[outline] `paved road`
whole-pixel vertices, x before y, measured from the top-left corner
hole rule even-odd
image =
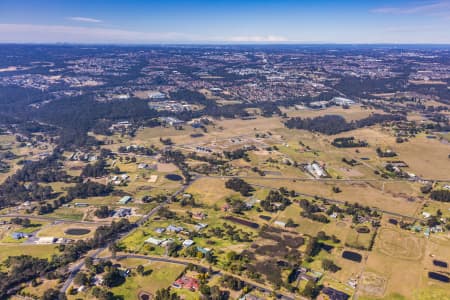
[[[414,220],[419,221],[423,221],[423,219],[417,218],[413,216],[407,215],[402,214],[382,209],[381,209],[377,207],[373,207],[373,209],[379,212],[389,215],[397,217],[405,218]],[[320,199],[323,199],[330,203],[341,204],[345,204],[346,201],[330,198],[324,197],[320,197]],[[313,198],[317,196],[318,195],[314,195],[305,193],[297,192],[299,195],[307,197],[311,197]],[[255,186],[268,189],[272,189],[277,190],[272,187],[270,187],[258,184],[253,184],[249,183],[253,186]]]
[[[61,289],[60,290],[61,293],[66,293],[67,290],[72,283],[77,273],[83,268],[85,264],[85,260],[83,259],[82,261],[71,268],[69,276],[64,283]],[[91,256],[92,258],[96,258],[102,251],[106,249],[106,247],[104,247],[96,250]]]
[[[196,261],[190,261],[187,259],[168,257],[163,257],[143,255],[131,254],[125,255],[119,255],[115,258],[119,260],[129,258],[143,259],[151,261],[164,262],[166,263],[177,264],[185,266],[191,264],[201,268],[209,269],[209,266],[204,265],[200,264]],[[253,288],[256,288],[261,291],[265,293],[273,293],[274,290],[264,285],[236,275],[216,268],[213,268],[214,273],[218,275],[230,275],[238,278],[242,280],[247,285]],[[291,300],[303,298],[297,295],[290,295],[286,293],[280,292],[275,291],[277,297],[282,299]],[[112,257],[107,257],[103,259],[112,259]]]
[[[120,240],[131,233],[144,224],[153,216],[164,206],[168,203],[166,202],[160,204],[154,208],[140,219],[136,223],[137,226],[133,227],[130,231],[120,234],[116,239],[116,240],[103,247],[98,249],[93,253],[89,256],[94,259],[103,251],[108,248],[110,244]],[[60,290],[61,293],[66,293],[67,290],[72,283],[77,273],[83,268],[84,264],[84,258],[81,262],[73,266],[69,269],[70,273],[68,277]],[[189,185],[190,184],[184,184],[181,188],[174,193],[173,196],[177,196],[179,194],[184,192]],[[195,177],[191,182],[192,184],[196,179]]]
[[[209,176],[198,174],[197,173],[190,183],[184,185],[172,195],[176,196],[184,192],[194,181],[205,177],[226,179],[233,178],[267,180],[284,180],[307,181],[320,181],[363,182],[369,182],[373,181],[382,182],[395,182],[406,181],[392,179],[388,180],[378,179],[319,179],[311,178],[289,177],[278,177],[242,176]],[[136,222],[136,226],[129,232],[120,235],[116,240],[116,241],[121,239],[135,230],[144,224],[164,206],[168,203],[164,202],[153,209]],[[76,275],[84,266],[84,259],[82,262],[74,266],[70,270],[70,274],[60,291],[65,293],[70,285],[71,285]],[[172,258],[156,257],[152,257],[141,255],[128,255],[124,257],[140,258],[170,263],[176,263],[186,265],[190,262],[178,260]],[[419,219],[409,216],[377,208],[376,209],[380,212],[394,216],[414,219],[419,220]],[[262,285],[252,282],[247,279],[241,278],[246,283],[264,291],[272,292],[272,290]],[[85,224],[93,223],[95,222],[61,220],[48,217],[34,217],[37,218],[66,222]],[[92,254],[89,256],[95,259],[99,253],[106,249],[108,246],[98,249]],[[329,202],[343,204],[345,201],[321,197]],[[279,293],[279,297],[289,300],[294,299],[293,297]],[[299,193],[304,196],[313,197],[314,195]],[[253,184],[256,186],[267,188],[272,188],[266,186]],[[8,215],[12,217],[25,217],[20,215]],[[224,272],[219,270],[219,274]],[[198,265],[198,263],[192,263]]]
[[[239,175],[227,176],[205,175],[204,174],[198,176],[203,177],[225,179],[236,178],[247,179],[270,180],[285,180],[300,181],[300,182],[304,181],[308,182],[309,181],[313,181],[336,182],[387,182],[391,183],[400,182],[413,182],[416,180],[408,179],[349,179],[324,178],[315,178],[293,177],[288,177],[282,176],[278,177],[268,176],[247,176]],[[422,180],[438,182],[450,182],[450,179],[422,179]]]
[[[234,176],[216,176],[202,175],[198,175],[196,179],[203,178],[214,178],[225,179],[236,178],[245,179],[272,180],[284,180],[307,181],[319,181],[342,182],[403,182],[408,180],[394,179],[387,180],[381,179],[333,179],[325,178],[321,179],[311,178],[285,177],[269,177],[265,176],[261,177],[257,176],[242,176],[238,175]],[[387,214],[392,216],[412,219],[418,221],[423,221],[422,219],[412,216],[394,212],[376,207],[372,207],[379,212]],[[331,203],[341,204],[345,204],[346,201],[331,198],[323,197],[319,197]],[[255,184],[249,183],[253,186],[269,189],[275,189],[275,188],[267,186],[260,184]],[[307,197],[314,197],[318,195],[315,195],[299,192],[297,193],[301,195]]]

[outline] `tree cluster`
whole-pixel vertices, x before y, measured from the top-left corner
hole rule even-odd
[[[238,178],[231,178],[225,183],[225,187],[233,190],[240,193],[243,196],[250,196],[253,191],[254,191],[253,187],[242,179]]]

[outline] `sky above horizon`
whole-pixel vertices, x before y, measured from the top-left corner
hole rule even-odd
[[[167,0],[163,1],[143,0],[77,0],[0,0],[0,43],[122,43],[129,44],[174,43],[437,43],[446,44],[450,43],[450,0],[309,0],[227,0]]]

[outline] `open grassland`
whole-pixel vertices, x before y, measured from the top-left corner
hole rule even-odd
[[[332,219],[330,223],[323,223],[311,220],[300,216],[302,210],[298,204],[294,203],[279,214],[276,218],[277,220],[285,222],[290,218],[292,219],[297,226],[292,229],[299,233],[312,236],[316,236],[319,231],[323,231],[330,235],[336,235],[341,241],[345,242],[348,235],[351,230],[350,226],[351,220],[336,220]]]
[[[421,233],[413,233],[395,228],[381,228],[375,242],[374,250],[370,253],[360,287],[361,299],[408,299],[449,299],[448,288],[448,283],[444,283],[427,278],[428,271],[442,271],[432,264],[433,259],[442,260],[448,262],[450,259],[450,254],[447,249],[450,245],[450,241],[447,237],[440,235],[432,235],[430,239],[425,239]]]
[[[22,291],[37,298],[41,298],[48,289],[56,288],[59,284],[58,280],[42,280],[44,281],[40,281],[38,285],[33,287],[31,285],[26,287]]]
[[[383,228],[379,230],[378,236],[378,240],[376,244],[377,250],[386,255],[396,258],[407,260],[419,260],[423,257],[425,241],[423,237],[419,237],[415,234],[400,231],[388,228]]]
[[[375,151],[378,144],[384,138],[389,136],[395,144],[395,139],[387,134],[382,132],[380,128],[376,127],[365,128],[343,133],[333,136],[328,136],[303,130],[290,130],[286,128],[278,128],[275,132],[281,135],[284,143],[277,145],[279,151],[298,163],[309,163],[314,160],[325,163],[327,169],[332,177],[337,178],[359,178],[374,179],[379,178],[374,174],[374,170],[378,169],[382,163],[378,158]],[[369,141],[369,147],[351,148],[338,148],[330,145],[334,138],[339,137],[347,137],[360,135],[359,139],[368,141],[368,136],[373,140],[371,145]],[[342,162],[342,158],[353,159],[360,162],[360,164],[352,167]],[[362,161],[361,158],[368,158],[370,161]]]
[[[450,160],[448,156],[450,152],[450,145],[443,143],[436,139],[428,139],[425,134],[421,134],[409,141],[410,142],[395,145],[395,151],[399,154],[399,158],[407,163],[411,172],[423,178],[438,179],[450,179]]]
[[[373,113],[378,113],[382,115],[383,111],[374,109],[370,109],[362,107],[359,105],[353,105],[348,109],[344,109],[339,106],[332,106],[325,109],[317,110],[308,109],[302,110],[297,110],[293,108],[283,109],[282,108],[282,112],[284,112],[290,117],[312,118],[325,115],[339,115],[343,117],[348,121],[358,120],[365,118],[369,116]]]
[[[346,248],[342,250],[345,250],[355,252],[361,254],[362,260],[360,263],[349,260],[342,257],[342,252],[340,248],[334,250],[332,258],[337,265],[341,267],[341,270],[332,275],[333,277],[337,279],[341,282],[347,282],[351,278],[356,278],[363,271],[365,267],[365,263],[368,253],[369,252],[364,251],[356,250],[352,248]]]
[[[450,146],[436,139],[428,139],[425,133],[420,134],[406,142],[400,144],[396,143],[395,138],[391,133],[376,126],[368,128],[363,128],[339,134],[330,138],[349,136],[355,136],[355,138],[367,141],[369,144],[369,148],[361,148],[358,156],[371,158],[367,163],[373,166],[380,166],[388,160],[403,160],[410,166],[406,170],[424,178],[437,179],[447,179],[450,173],[450,166],[448,157]],[[384,149],[391,149],[399,155],[394,158],[384,158],[382,159],[377,157],[375,151],[377,147]]]
[[[197,300],[199,299],[199,295],[198,292],[193,292],[186,289],[173,289],[173,290],[177,295],[181,297],[181,299],[188,300]]]
[[[413,216],[421,203],[420,201],[408,201],[411,189],[411,184],[407,182],[397,183],[395,192],[388,190],[383,190],[382,184],[377,185],[371,182],[336,182],[312,181],[306,182],[291,180],[284,180],[280,179],[274,180],[261,179],[247,179],[248,182],[257,186],[263,186],[267,188],[276,188],[285,187],[296,191],[304,195],[324,197],[341,201],[347,201],[351,203],[358,203],[367,206],[375,207],[388,210],[397,213]],[[335,185],[343,191],[339,193],[334,193],[332,189]]]
[[[92,225],[80,224],[68,224],[61,223],[53,225],[48,225],[38,232],[38,237],[52,237],[61,238],[80,239],[84,239],[89,238],[93,236],[97,226]],[[69,229],[85,229],[90,231],[90,232],[82,235],[78,235],[68,234],[65,232]]]
[[[210,178],[200,178],[190,185],[186,192],[193,195],[197,202],[207,204],[205,205],[212,206],[217,205],[219,208],[225,204],[225,198],[233,196],[238,196],[238,193],[226,188],[225,185],[226,179]]]
[[[157,237],[153,230],[147,229],[139,228],[119,242],[119,246],[123,249],[135,253],[137,253],[163,255],[165,251],[163,247],[155,246],[144,243],[150,237]]]
[[[165,146],[160,142],[160,137],[165,139],[169,138],[177,144],[182,143],[188,143],[193,140],[189,135],[196,133],[200,133],[203,131],[199,129],[195,129],[188,125],[185,125],[183,130],[177,130],[172,127],[144,128],[138,131],[136,136],[133,140],[133,143],[140,145],[155,145],[159,147]]]
[[[368,249],[370,246],[371,241],[374,233],[374,229],[371,228],[371,232],[369,233],[358,233],[355,228],[354,230],[353,228],[348,231],[348,232],[347,236],[345,240],[345,244],[351,247],[355,248],[359,248],[364,247],[362,248]],[[368,227],[370,227],[369,224]]]
[[[112,288],[112,292],[119,297],[121,296],[125,299],[138,299],[139,293],[144,292],[150,293],[154,295],[158,289],[165,288],[171,285],[183,271],[184,270],[184,266],[173,264],[158,262],[149,262],[145,260],[142,260],[141,264],[144,265],[144,270],[149,272],[149,275],[138,275],[133,272],[133,275],[127,278],[125,283],[118,287]],[[124,267],[129,267],[122,261],[118,262]],[[134,266],[134,264],[130,267]]]
[[[52,255],[58,252],[55,245],[33,245],[13,244],[8,245],[2,245],[0,253],[0,261],[2,262],[9,256],[28,255],[41,258],[51,258]]]
[[[86,209],[85,208],[65,207],[60,207],[53,212],[45,216],[56,218],[64,219],[68,219],[77,221],[81,221],[83,219],[84,213]]]
[[[117,188],[134,195],[137,199],[150,193],[154,195],[164,193],[172,193],[181,187],[182,181],[172,181],[166,178],[165,175],[170,174],[176,174],[181,176],[181,173],[174,164],[157,164],[158,168],[154,171],[138,169],[138,165],[141,161],[152,165],[155,162],[138,159],[138,163],[125,163],[116,162],[115,164],[121,171],[129,176],[129,180],[125,186],[123,186]],[[149,182],[149,180],[152,175],[158,176],[156,182]]]
[[[234,215],[230,212],[224,212],[219,209],[206,206],[202,206],[194,208],[190,207],[183,207],[177,203],[173,203],[169,205],[170,210],[176,212],[178,216],[185,217],[187,216],[187,212],[197,213],[202,212],[208,216],[202,220],[193,220],[196,222],[207,224],[209,228],[215,226],[222,227],[223,223],[227,223],[245,231],[254,232],[258,230],[236,223],[223,219],[223,217],[230,216],[235,216],[240,219],[252,221],[259,222],[259,218],[257,216],[256,210],[246,211],[245,215]],[[189,222],[182,222],[181,225],[190,230],[194,230],[194,225]],[[255,211],[255,214],[250,213]],[[238,198],[238,196],[235,197]]]
[[[450,203],[446,202],[441,202],[432,200],[428,200],[424,205],[423,209],[419,210],[418,209],[417,217],[423,217],[421,212],[426,212],[432,214],[432,215],[436,215],[438,210],[440,210],[443,218],[450,218]]]
[[[314,261],[310,263],[303,262],[302,265],[316,271],[323,272],[325,273],[323,281],[329,285],[337,287],[340,287],[351,278],[355,278],[361,273],[364,268],[364,262],[368,252],[356,250],[349,248],[344,249],[362,254],[363,261],[359,263],[349,260],[345,259],[341,256],[343,248],[341,247],[337,247],[330,252],[322,250],[314,257]],[[326,272],[322,268],[322,259],[330,259],[334,261],[336,265],[340,267],[341,269],[335,273]],[[350,295],[352,294],[351,290],[345,288]]]

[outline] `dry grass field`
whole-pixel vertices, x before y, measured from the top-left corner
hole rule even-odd
[[[388,189],[383,191],[382,185],[378,186],[371,182],[354,182],[350,183],[346,182],[328,182],[283,180],[282,179],[272,180],[262,178],[260,179],[246,179],[249,183],[270,188],[275,188],[286,187],[294,190],[302,194],[325,197],[342,201],[347,201],[351,203],[357,203],[411,216],[413,216],[422,203],[419,201],[408,201],[411,189],[410,185],[406,182],[397,184],[395,192]],[[343,192],[335,193],[331,190],[334,186],[338,186]]]
[[[432,259],[437,259],[449,262],[450,258],[450,252],[448,251],[450,244],[448,237],[440,236],[433,236],[427,240],[422,234],[418,234],[395,228],[388,227],[386,228],[381,228],[375,242],[374,250],[369,254],[365,270],[363,274],[360,289],[361,299],[373,299],[376,297],[383,297],[383,299],[449,299],[448,288],[448,284],[443,283],[427,278],[427,271],[436,271],[437,267],[432,264]]]
[[[290,117],[312,118],[320,116],[327,114],[339,115],[343,117],[348,121],[357,120],[368,117],[373,113],[377,113],[382,114],[384,111],[364,108],[359,105],[353,105],[348,109],[344,109],[338,106],[332,106],[325,109],[317,110],[305,109],[307,110],[297,110],[293,108],[286,109],[282,109],[282,112],[284,112]]]
[[[40,237],[52,237],[61,238],[80,239],[84,239],[89,238],[93,236],[97,226],[92,225],[80,224],[66,224],[61,223],[53,225],[48,225],[43,228],[36,234]],[[76,229],[83,229],[90,230],[90,232],[82,235],[76,235],[65,233],[69,229]]]
[[[420,238],[414,234],[388,228],[380,228],[378,235],[378,241],[376,245],[378,251],[379,251],[385,255],[404,260],[412,260],[414,261],[422,259],[424,252],[424,245],[425,243],[424,238]]]
[[[193,183],[185,192],[192,194],[197,201],[211,206],[217,205],[219,208],[225,204],[225,198],[232,196],[238,196],[238,193],[226,188],[225,185],[226,179],[210,178],[200,178]]]
[[[179,276],[184,269],[184,266],[173,264],[157,262],[149,262],[143,259],[140,264],[144,265],[144,270],[148,270],[151,274],[143,276],[139,275],[128,277],[125,283],[118,287],[113,288],[112,290],[114,294],[120,297],[121,296],[125,299],[136,299],[140,292],[147,292],[153,294],[159,289],[168,287]],[[135,263],[134,261],[131,265],[128,265],[127,261],[119,261],[120,264],[125,267],[134,267]]]
[[[450,145],[443,143],[436,139],[428,139],[425,134],[421,134],[406,143],[398,144],[394,146],[399,155],[400,159],[405,161],[409,166],[409,171],[423,178],[438,179],[443,179],[445,180],[450,179],[450,160],[448,156],[450,153]]]
[[[0,262],[2,262],[9,256],[30,255],[36,257],[42,258],[46,258],[50,259],[53,254],[57,254],[57,250],[55,245],[33,245],[11,244],[6,245],[1,245],[0,258]]]

